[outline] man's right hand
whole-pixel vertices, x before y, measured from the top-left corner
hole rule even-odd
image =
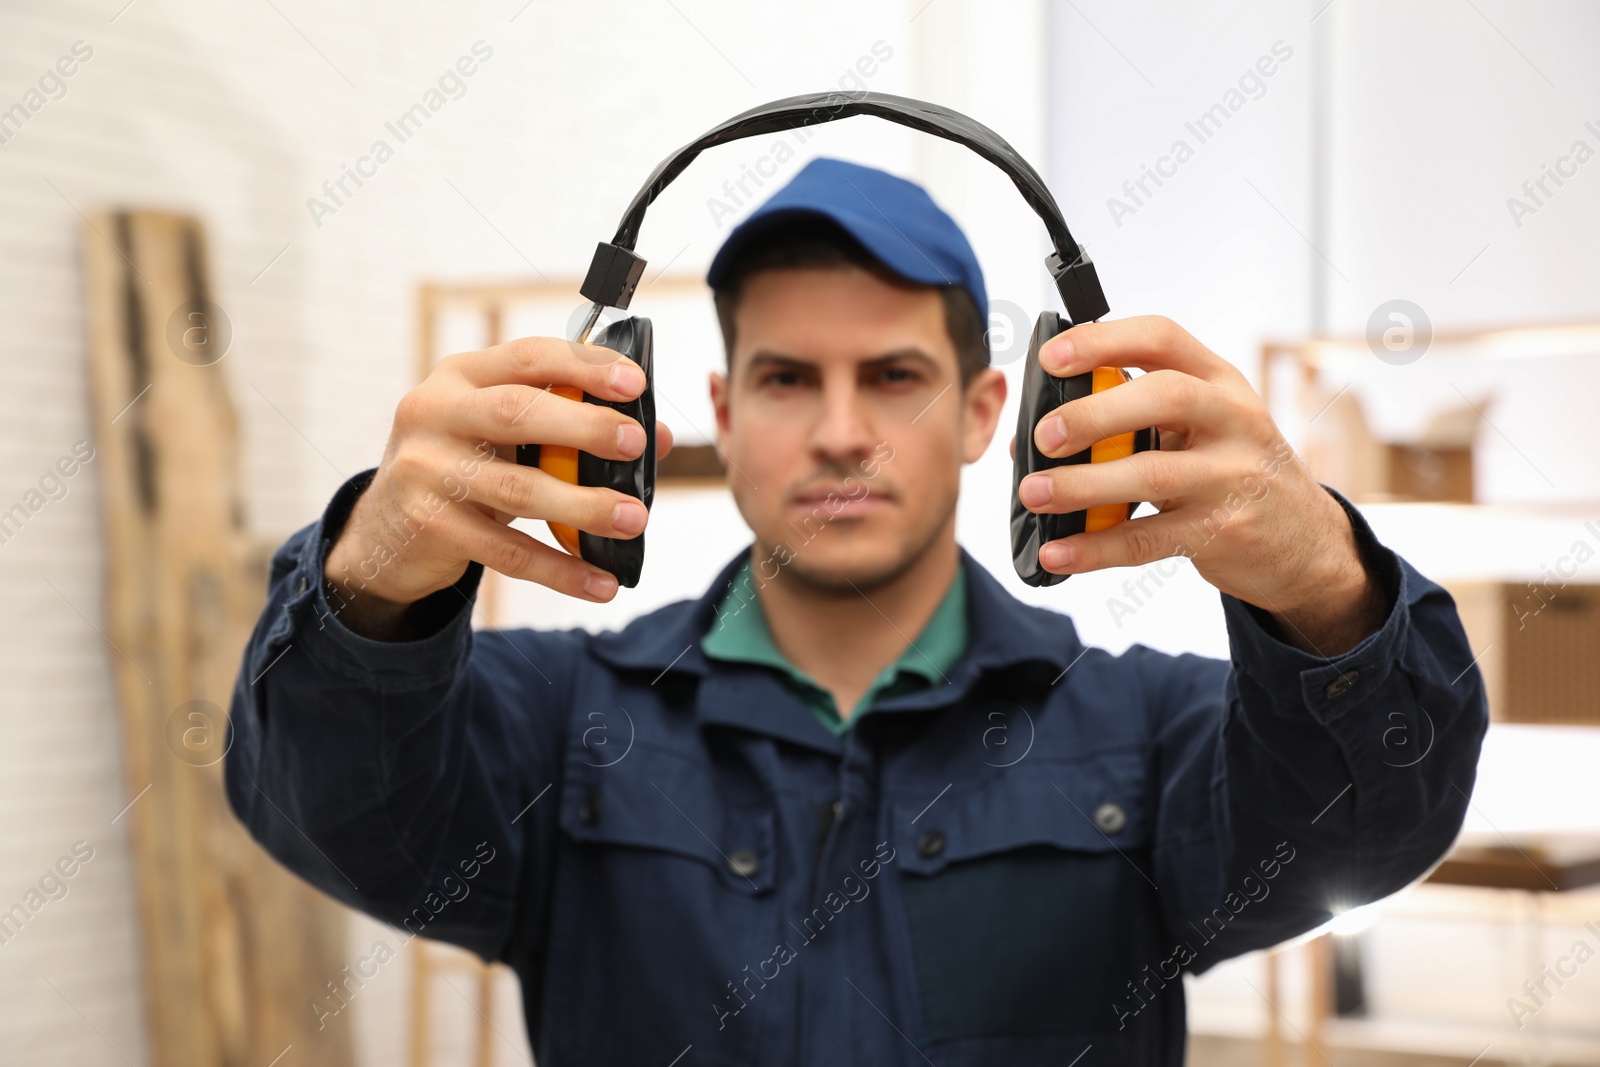
[[[569,399],[551,391],[554,386],[573,386],[610,401],[632,400],[644,390],[644,374],[634,361],[609,349],[555,338],[521,338],[484,350],[447,356],[398,405],[385,455],[328,555],[323,576],[336,587],[335,611],[347,627],[375,639],[405,638],[403,618],[407,606],[458,581],[472,560],[510,577],[532,581],[572,596],[605,603],[615,595],[617,584],[613,575],[506,525],[515,517],[549,520],[608,538],[633,538],[644,530],[649,513],[638,499],[609,488],[576,486],[514,460],[516,444],[564,444],[606,459],[636,459],[645,451],[646,436],[639,422],[609,407]],[[657,456],[665,455],[673,444],[669,428],[657,422]]]

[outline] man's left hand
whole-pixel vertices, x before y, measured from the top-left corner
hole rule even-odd
[[[1042,345],[1039,356],[1045,371],[1060,378],[1104,366],[1140,368],[1146,372],[1118,386],[1065,404],[1041,419],[1033,434],[1040,451],[1050,457],[1066,457],[1119,434],[1155,426],[1161,448],[1106,462],[1064,465],[1026,477],[1019,488],[1023,505],[1036,513],[1062,513],[1104,504],[1148,500],[1159,513],[1046,543],[1040,550],[1040,566],[1053,573],[1078,573],[1119,566],[1137,566],[1175,555],[1188,555],[1203,578],[1222,591],[1271,613],[1285,641],[1328,658],[1349,650],[1382,623],[1385,600],[1379,583],[1363,564],[1348,516],[1290,448],[1258,395],[1238,370],[1165,316],[1143,316],[1076,325]]]

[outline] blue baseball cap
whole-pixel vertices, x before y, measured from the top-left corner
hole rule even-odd
[[[821,156],[811,161],[732,231],[708,267],[707,282],[713,289],[720,288],[735,260],[737,250],[778,223],[800,216],[821,216],[839,225],[892,273],[912,282],[931,286],[960,285],[972,296],[983,322],[988,318],[986,291],[980,265],[963,232],[921,186],[881,170]]]

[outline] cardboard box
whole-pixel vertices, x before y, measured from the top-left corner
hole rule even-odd
[[[1449,583],[1480,670],[1485,676],[1492,721],[1576,725],[1600,725],[1600,584],[1552,581],[1517,584],[1492,582]]]
[[[1416,439],[1403,442],[1383,442],[1373,436],[1359,402],[1348,390],[1330,398],[1323,397],[1320,387],[1311,386],[1306,401],[1313,414],[1304,451],[1308,463],[1316,478],[1337,489],[1354,502],[1409,501],[1473,503],[1473,443],[1481,416],[1477,409],[1469,406],[1444,412],[1433,418]]]

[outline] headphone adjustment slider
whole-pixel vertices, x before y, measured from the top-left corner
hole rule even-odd
[[[1045,264],[1054,279],[1072,323],[1077,324],[1098,319],[1108,313],[1109,305],[1105,297],[1095,267],[1084,248],[1080,243],[1077,257],[1070,263],[1064,263],[1059,252],[1053,252],[1045,258]]]
[[[599,242],[584,280],[579,290],[581,295],[599,305],[627,309],[647,262],[632,250],[604,242]]]

